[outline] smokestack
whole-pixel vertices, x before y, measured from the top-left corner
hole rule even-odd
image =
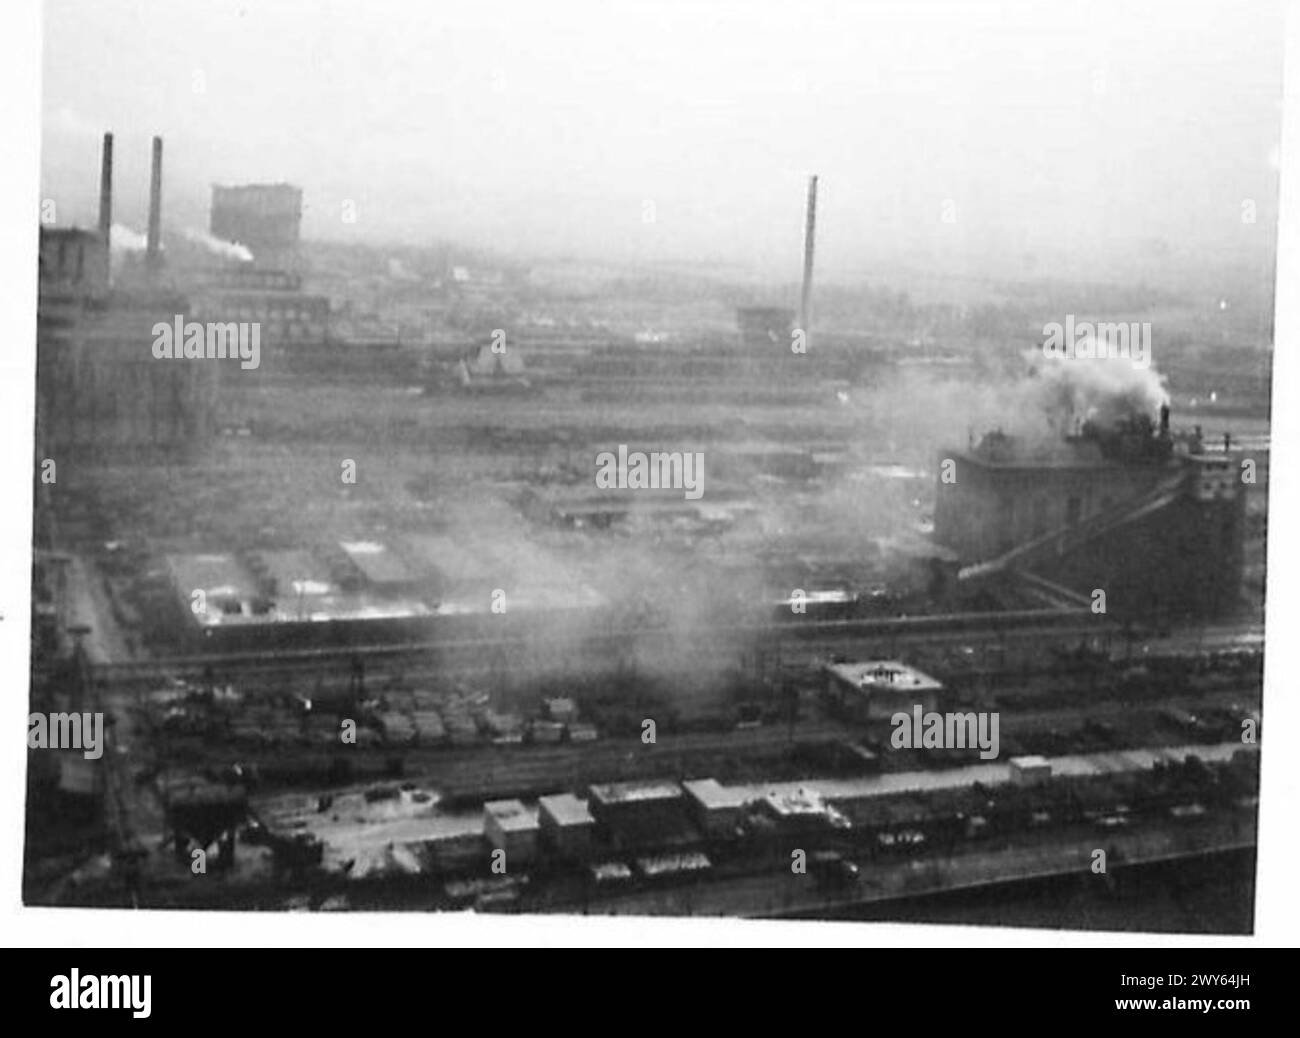
[[[149,268],[157,267],[160,261],[160,236],[162,173],[162,157],[163,143],[161,137],[155,136],[152,142],[152,160],[149,205],[146,261]]]
[[[816,174],[809,177],[807,192],[803,279],[799,320],[799,326],[803,333],[805,346],[810,345],[812,316],[811,309],[811,299],[814,262],[816,207],[816,199],[818,178]]]
[[[99,231],[106,248],[109,248],[112,219],[113,134],[109,132],[103,135],[101,170],[99,214]]]
[[[1170,408],[1168,403],[1163,403],[1160,408],[1160,436],[1168,438],[1170,431]]]

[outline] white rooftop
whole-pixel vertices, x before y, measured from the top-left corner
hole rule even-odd
[[[540,797],[538,803],[542,813],[550,817],[559,827],[593,825],[594,819],[587,807],[587,802],[570,793],[563,793]]]
[[[942,683],[917,669],[895,660],[872,660],[828,665],[826,670],[844,682],[862,691],[910,693],[942,690]]]

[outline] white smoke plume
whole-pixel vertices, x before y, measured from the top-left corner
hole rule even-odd
[[[122,224],[115,223],[110,226],[110,247],[113,252],[130,253],[146,251],[147,245],[147,237]]]
[[[1126,357],[1102,357],[1094,358],[1040,358],[1035,377],[1026,388],[1030,395],[1029,405],[1043,412],[1052,428],[1063,433],[1072,432],[1077,424],[1087,421],[1106,427],[1127,418],[1140,415],[1156,420],[1161,406],[1170,400],[1165,380],[1154,368],[1135,365]]]
[[[252,262],[254,257],[250,250],[244,245],[220,239],[205,231],[194,229],[187,229],[182,232],[186,239],[207,249],[211,252],[224,258],[247,263]]]

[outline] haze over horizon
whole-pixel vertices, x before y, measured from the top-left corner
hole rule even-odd
[[[369,243],[447,241],[522,256],[568,256],[623,263],[693,262],[796,278],[806,174],[820,173],[819,274],[827,279],[895,264],[958,274],[1105,279],[1202,264],[1256,271],[1271,269],[1276,229],[1282,54],[1280,5],[1168,4],[1141,11],[1111,3],[1067,5],[851,4],[495,4],[485,10],[438,4],[113,0],[93,5],[51,0],[45,10],[42,194],[57,201],[59,222],[94,225],[100,136],[115,132],[115,207],[120,222],[143,228],[151,135],[166,138],[165,225],[205,228],[211,183],[290,181],[305,189],[304,237]],[[1257,207],[1254,224],[1241,220],[1246,199]],[[341,218],[345,200],[356,206],[356,223]]]

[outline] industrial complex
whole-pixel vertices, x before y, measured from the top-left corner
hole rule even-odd
[[[813,313],[818,178],[807,184],[802,284],[756,289],[526,270],[470,252],[320,245],[300,235],[311,186],[242,183],[213,188],[207,229],[173,227],[164,195],[163,142],[155,137],[143,248],[114,245],[114,139],[103,135],[98,226],[40,228],[32,712],[104,715],[107,749],[95,760],[71,747],[30,749],[25,894],[28,904],[331,909],[385,908],[897,918],[919,905],[959,921],[971,895],[1010,899],[1046,884],[1101,925],[1128,926],[1130,888],[1154,867],[1250,876],[1253,867],[1261,728],[1263,555],[1268,464],[1268,398],[1246,385],[1204,404],[1217,376],[1192,349],[1126,381],[1044,364],[1020,329],[1000,351],[944,305],[840,290],[820,274]],[[623,448],[699,453],[705,481],[697,499],[669,486],[601,488],[596,456]],[[244,322],[260,327],[259,364],[155,357],[153,328],[183,316],[215,335]],[[995,724],[997,749],[892,739],[913,712]],[[1232,932],[1251,928],[1250,898],[1220,899],[1187,878],[1189,913],[1169,925]],[[1241,343],[1242,370],[1268,371],[1268,347]],[[996,406],[967,409],[977,384]]]

